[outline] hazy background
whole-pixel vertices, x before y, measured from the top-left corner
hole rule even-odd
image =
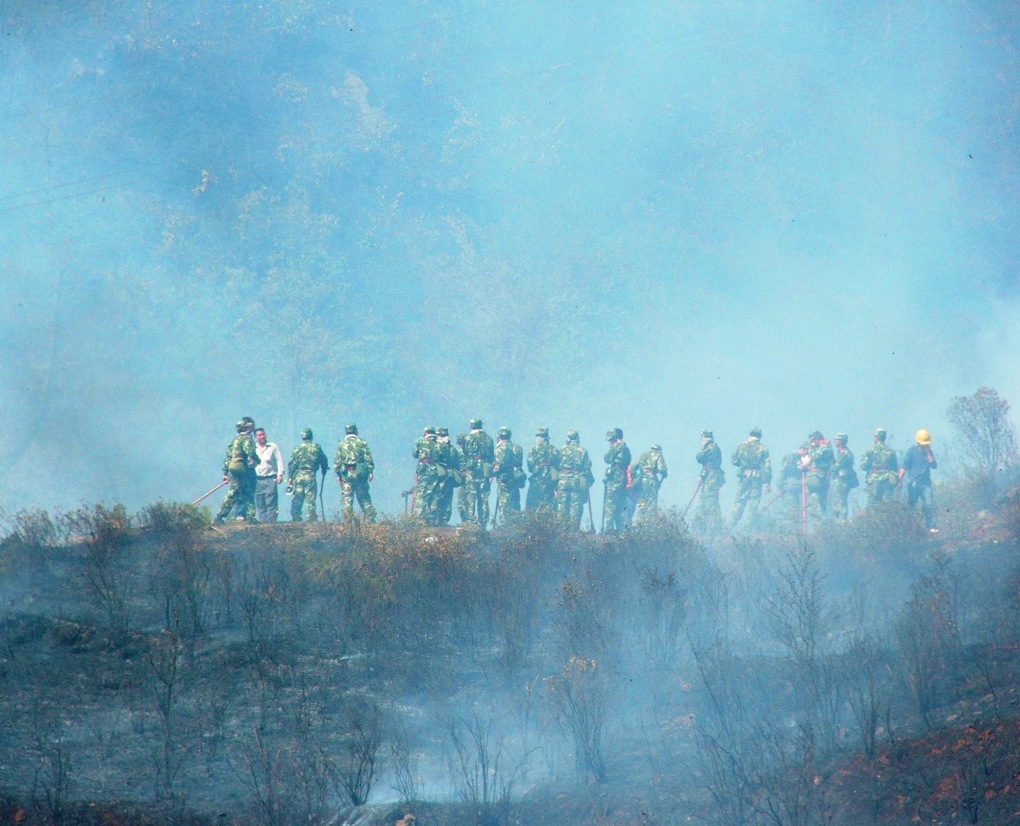
[[[425,424],[448,425],[454,435],[479,415],[490,432],[507,423],[527,450],[536,426],[548,426],[557,445],[576,426],[601,476],[605,429],[621,425],[635,455],[660,441],[672,471],[660,501],[684,505],[695,487],[700,428],[712,426],[726,457],[755,424],[777,460],[814,430],[847,432],[858,456],[880,424],[903,450],[917,427],[932,429],[936,453],[946,447],[948,400],[988,383],[1014,402],[1020,397],[1017,278],[1020,159],[1020,6],[998,2],[702,2],[554,3],[448,0],[230,2],[0,1],[0,508],[69,506],[102,500],[138,507],[157,499],[190,501],[216,483],[235,420],[251,414],[288,455],[307,425],[331,457],[345,422],[355,420],[377,456],[376,502],[394,512],[413,477],[412,443]],[[327,511],[339,507],[334,481],[327,488]]]

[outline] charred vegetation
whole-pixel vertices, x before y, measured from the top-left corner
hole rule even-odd
[[[494,532],[427,528],[412,521],[213,528],[205,511],[160,502],[135,515],[102,505],[65,514],[22,513],[11,516],[2,549],[4,612],[0,626],[0,680],[4,695],[0,774],[11,822],[58,823],[106,822],[393,823],[412,812],[420,823],[560,823],[569,818],[602,823],[812,824],[875,821],[990,822],[1019,803],[1010,779],[1020,768],[1015,747],[1017,648],[1016,504],[1009,498],[994,515],[994,541],[978,537],[950,545],[926,538],[910,512],[886,507],[806,539],[777,534],[700,544],[675,512],[611,537],[564,532],[551,522],[526,518]]]

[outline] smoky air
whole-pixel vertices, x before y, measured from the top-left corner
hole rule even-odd
[[[881,802],[901,795],[979,822],[1011,816],[1013,638],[1016,450],[1008,403],[1020,396],[1013,356],[1020,339],[1016,289],[1020,12],[1007,4],[644,2],[609,4],[474,2],[66,2],[0,3],[0,485],[4,683],[12,699],[9,746],[0,753],[0,794],[22,818],[71,823],[89,802],[180,812],[272,822],[336,816],[343,806],[467,805],[486,823],[606,817],[606,822],[820,823],[830,809],[863,823],[861,811],[839,807],[836,776]],[[465,434],[476,417],[493,437],[505,425],[527,454],[541,426],[559,450],[576,429],[596,477],[577,533],[546,512],[475,529],[412,520],[416,442],[429,424]],[[288,459],[310,427],[330,462],[315,526],[292,524],[283,479],[277,525],[213,524],[227,487],[188,507],[223,479],[225,451],[242,416],[251,416]],[[654,513],[615,534],[604,531],[606,432],[619,427],[634,460],[658,444],[667,469]],[[897,477],[888,503],[871,501],[861,460],[878,427],[901,459],[925,429],[937,460],[929,520]],[[816,430],[828,444],[844,432],[861,480],[839,514],[825,501],[809,514],[808,472],[785,488],[780,470]],[[332,459],[351,422],[372,448],[375,527],[345,519]],[[733,523],[742,490],[732,455],[755,427],[770,453],[775,479],[762,493],[760,521]],[[693,522],[706,491],[698,455],[707,429],[721,450],[720,523],[710,532]],[[373,810],[377,822],[467,822],[461,809]],[[956,763],[915,764],[970,728],[991,733]],[[879,788],[865,764],[905,744],[902,784]],[[53,676],[61,686],[82,679],[84,706],[75,715]],[[877,801],[866,818],[903,818]]]

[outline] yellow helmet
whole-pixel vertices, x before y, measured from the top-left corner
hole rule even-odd
[[[920,428],[915,435],[915,440],[919,445],[926,446],[931,445],[931,437],[929,431]]]

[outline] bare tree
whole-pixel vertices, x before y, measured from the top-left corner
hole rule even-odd
[[[204,634],[212,614],[215,578],[214,555],[205,552],[199,545],[198,534],[207,521],[202,512],[190,505],[180,505],[158,502],[143,509],[140,514],[141,524],[158,538],[158,551],[150,585],[163,616],[164,628],[178,635],[186,642],[192,641]]]
[[[688,610],[688,597],[686,588],[681,585],[676,571],[662,571],[652,566],[639,566],[639,572],[641,594],[639,605],[642,611],[645,651],[655,666],[667,667],[673,664],[684,642],[682,633]]]
[[[82,575],[86,591],[112,627],[120,631],[126,630],[129,626],[134,583],[125,558],[125,552],[131,520],[125,508],[119,504],[110,508],[97,504],[93,509],[81,508],[65,516],[69,536],[82,539],[85,551]]]
[[[340,755],[334,762],[334,774],[337,783],[344,791],[352,804],[356,806],[364,805],[368,800],[381,760],[382,732],[382,714],[378,706],[370,702],[359,702],[346,706],[345,715],[347,730],[342,742]]]
[[[559,675],[548,677],[545,681],[557,721],[573,741],[577,769],[582,775],[590,776],[600,783],[606,781],[606,767],[603,746],[603,732],[609,711],[608,694],[604,670],[595,659],[571,657]]]
[[[790,550],[784,565],[779,569],[775,593],[770,597],[767,611],[774,635],[791,666],[798,722],[804,729],[814,731],[826,748],[835,746],[842,698],[838,666],[831,647],[833,612],[825,597],[824,582],[814,551],[804,544]]]
[[[271,725],[260,722],[252,727],[252,736],[237,750],[238,758],[230,763],[236,775],[251,794],[255,807],[257,822],[266,826],[293,826],[321,821],[331,791],[331,761],[317,741],[316,732],[321,726],[304,691],[299,691],[281,717],[278,708]],[[270,715],[260,714],[264,721]]]
[[[59,826],[66,822],[73,786],[72,777],[72,743],[64,736],[61,706],[54,705],[52,698],[40,696],[34,701],[31,713],[31,723],[33,736],[28,755],[32,765],[32,794],[36,807],[42,811],[54,826]]]
[[[401,802],[408,803],[422,799],[422,789],[419,775],[420,765],[420,754],[416,746],[415,740],[407,730],[402,728],[395,733],[391,738],[389,746],[389,762],[392,769],[393,777],[391,788],[400,795]]]
[[[515,758],[511,754],[502,731],[495,729],[493,719],[484,720],[477,712],[468,719],[452,718],[445,723],[446,732],[452,748],[451,769],[456,778],[458,795],[475,810],[477,826],[498,826],[507,822],[510,815],[516,786],[526,775],[530,754],[526,753]]]
[[[947,411],[947,417],[960,437],[965,451],[977,468],[986,473],[1007,469],[1018,463],[1018,449],[1015,429],[1009,419],[1010,402],[1000,397],[995,389],[983,385],[973,395],[954,397]]]
[[[896,626],[896,638],[903,673],[920,715],[926,727],[931,728],[934,724],[934,711],[943,699],[942,695],[959,660],[961,644],[956,616],[946,584],[940,577],[923,576],[911,586],[912,596],[902,610]]]
[[[184,659],[184,649],[179,639],[173,633],[164,633],[155,639],[146,657],[152,698],[159,725],[159,737],[153,752],[153,762],[155,769],[155,788],[157,798],[168,800],[179,799],[179,778],[182,770],[186,763],[188,751],[182,739],[183,722],[180,718],[179,709],[186,676],[186,665]]]
[[[844,656],[844,683],[848,705],[859,730],[865,753],[869,756],[874,756],[881,715],[889,709],[888,688],[884,678],[886,657],[879,637],[875,634],[859,633],[853,637]]]

